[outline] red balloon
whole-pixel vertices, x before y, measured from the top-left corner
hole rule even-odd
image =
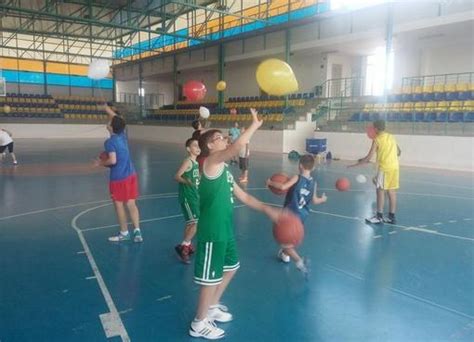
[[[366,128],[366,132],[368,137],[373,140],[374,139],[375,139],[377,134],[375,129],[373,125],[371,124],[369,124]]]
[[[291,245],[295,247],[299,245],[303,240],[304,236],[304,232],[303,225],[301,221],[297,216],[292,213],[288,211],[284,211],[280,216],[278,220],[273,227],[273,235],[275,239],[279,244],[286,245]]]
[[[183,85],[183,91],[184,95],[188,101],[201,101],[205,97],[207,90],[205,86],[202,82],[194,80],[190,80]]]
[[[335,186],[336,187],[338,191],[345,191],[349,190],[351,184],[350,183],[349,179],[348,179],[344,177],[337,179]]]

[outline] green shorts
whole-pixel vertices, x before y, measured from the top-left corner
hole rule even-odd
[[[185,201],[180,203],[182,211],[186,224],[186,225],[190,224],[197,223],[199,218],[199,205],[198,201],[191,201],[187,199],[183,199]]]
[[[194,280],[196,284],[211,286],[221,284],[223,277],[223,272],[227,272],[237,270],[240,266],[236,244],[235,240],[228,240],[230,241],[208,242],[198,242],[197,244],[195,261]]]

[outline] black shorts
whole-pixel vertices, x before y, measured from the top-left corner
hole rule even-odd
[[[248,169],[249,165],[249,158],[245,158],[239,157],[239,166],[240,170],[245,171]]]
[[[14,143],[12,142],[10,143],[9,144],[4,146],[0,146],[0,153],[4,153],[4,152],[8,147],[8,152],[11,153],[13,153],[14,145]]]

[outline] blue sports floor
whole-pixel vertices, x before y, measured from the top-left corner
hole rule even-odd
[[[235,224],[242,266],[222,299],[236,317],[233,322],[221,325],[226,331],[226,341],[474,341],[474,238],[473,215],[474,193],[473,174],[414,168],[402,168],[397,226],[371,227],[362,220],[373,212],[375,196],[371,183],[357,184],[354,177],[359,173],[371,176],[372,166],[360,169],[347,169],[345,161],[318,166],[315,175],[321,191],[327,192],[328,202],[315,208],[306,225],[305,240],[299,251],[311,260],[311,273],[307,283],[293,265],[282,264],[276,258],[277,246],[272,237],[270,221],[261,214],[239,205],[235,210]],[[92,170],[89,162],[103,149],[102,141],[88,140],[83,141],[17,140],[16,151],[20,165],[13,169],[8,162],[0,166],[0,341],[120,341],[129,339],[133,341],[196,341],[188,336],[188,326],[194,316],[198,287],[192,282],[193,266],[178,262],[173,246],[182,240],[183,224],[173,176],[184,156],[184,147],[170,144],[157,144],[131,141],[132,154],[139,176],[142,197],[139,202],[144,238],[144,244],[111,244],[106,239],[117,231],[116,218],[108,196],[108,177],[106,169]],[[249,192],[265,202],[281,204],[283,199],[264,189],[264,180],[277,170],[294,174],[298,167],[280,155],[251,153]],[[342,176],[349,177],[353,184],[350,192],[334,191],[335,179]],[[105,337],[117,331],[122,332],[122,337]]]

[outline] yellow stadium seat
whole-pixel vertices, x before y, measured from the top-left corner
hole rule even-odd
[[[459,111],[461,110],[463,106],[463,102],[461,101],[452,101],[449,106],[449,111]]]
[[[463,108],[464,111],[474,111],[474,100],[467,100],[469,101],[464,101]]]
[[[432,93],[433,91],[433,85],[426,85],[422,87],[422,92],[425,93]]]
[[[456,91],[461,92],[469,91],[468,90],[468,86],[470,86],[466,83],[459,83],[457,84],[456,85]]]
[[[431,112],[435,110],[436,106],[436,102],[432,101],[431,102],[427,102],[425,108],[425,112]]]
[[[364,112],[369,112],[373,111],[374,105],[375,104],[368,103],[364,105],[363,113]]]
[[[436,92],[444,92],[445,90],[445,85],[443,84],[437,84],[433,86],[433,91]]]
[[[403,104],[403,105],[401,109],[402,112],[411,112],[413,109],[414,104],[411,102],[406,102],[404,103]]]
[[[423,102],[416,102],[415,105],[414,110],[417,112],[421,112],[425,110],[425,103]]]
[[[411,94],[413,89],[412,86],[403,86],[402,90],[402,94]]]
[[[456,84],[446,84],[445,87],[445,92],[452,92],[456,91]]]
[[[417,94],[421,94],[423,91],[423,87],[421,86],[415,86],[413,92],[413,93]]]
[[[436,107],[436,111],[442,111],[440,112],[447,111],[449,104],[449,102],[445,101],[438,101]]]

